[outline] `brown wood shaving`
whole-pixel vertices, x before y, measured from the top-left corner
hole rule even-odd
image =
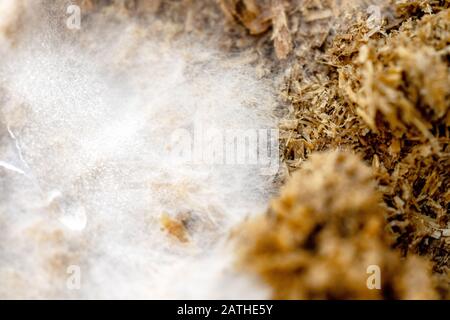
[[[258,4],[253,0],[221,0],[220,3],[222,10],[230,21],[237,21],[244,25],[251,35],[259,35],[266,32],[272,25],[273,31],[272,36],[276,57],[281,60],[286,58],[292,50],[292,41],[290,32],[288,26],[287,17],[285,11],[285,0],[272,0],[270,4],[264,3],[262,5]]]
[[[249,31],[253,35],[257,35],[263,33],[267,31],[271,25],[271,20],[267,10],[264,10],[259,6],[255,0],[220,0],[220,4],[221,8],[227,17],[232,21],[237,21],[244,25]]]
[[[180,242],[183,243],[187,243],[189,240],[188,232],[187,231],[184,223],[178,219],[170,217],[167,213],[163,213],[160,218],[160,221],[163,228],[168,234],[176,239]]]
[[[274,44],[275,51],[277,58],[281,60],[286,58],[292,50],[292,41],[290,33],[288,27],[287,19],[284,6],[284,0],[273,0],[271,8],[272,13],[273,33],[272,37]]]

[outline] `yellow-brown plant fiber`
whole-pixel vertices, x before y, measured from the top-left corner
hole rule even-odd
[[[406,299],[430,299],[438,297],[425,260],[413,255],[402,261],[399,254],[390,248],[390,242],[384,229],[385,224],[384,220],[385,210],[380,206],[371,169],[353,154],[335,151],[331,152],[313,154],[286,184],[279,197],[272,202],[266,214],[248,221],[237,232],[241,250],[242,265],[260,275],[273,289],[273,297],[283,299],[376,299],[383,298]],[[367,271],[370,266],[379,266],[381,273],[381,289],[368,289],[367,282],[369,275]]]

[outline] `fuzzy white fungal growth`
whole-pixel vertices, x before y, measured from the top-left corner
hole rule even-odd
[[[7,50],[0,63],[0,104],[2,112],[0,137],[0,298],[258,298],[267,296],[257,283],[234,272],[225,241],[230,228],[250,214],[262,211],[271,191],[271,177],[260,174],[260,166],[224,163],[179,163],[173,161],[177,140],[171,139],[180,128],[193,134],[186,140],[195,143],[195,133],[200,127],[254,131],[277,127],[272,114],[274,102],[270,86],[256,79],[247,67],[234,63],[213,49],[186,41],[169,44],[148,38],[138,26],[129,21],[126,26],[120,23],[105,23],[107,30],[91,26],[75,34],[68,30],[50,28],[47,23],[53,19],[42,15],[46,9],[35,4],[31,10],[40,14],[40,19],[30,19],[16,36],[17,45]],[[182,223],[189,241],[181,242],[160,224],[162,214]],[[67,283],[77,276],[80,283],[79,288]],[[213,139],[209,143],[222,143]]]

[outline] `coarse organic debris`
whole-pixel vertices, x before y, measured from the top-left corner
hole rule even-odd
[[[367,164],[371,165],[380,197],[366,195],[370,203],[379,202],[384,211],[386,228],[381,228],[387,237],[392,236],[394,241],[388,243],[410,261],[409,255],[420,254],[433,264],[434,280],[438,279],[440,296],[449,296],[450,270],[449,160],[449,89],[450,0],[295,0],[287,1],[221,0],[199,4],[193,1],[156,1],[153,10],[163,19],[175,22],[173,35],[187,32],[217,40],[225,52],[239,52],[240,58],[253,65],[261,77],[285,77],[279,93],[286,103],[286,108],[281,108],[280,138],[283,160],[291,172],[309,165],[309,158],[317,152],[345,148],[356,154]],[[303,278],[294,273],[285,273],[293,287],[288,297],[326,296],[330,290],[310,291]],[[315,219],[283,229],[283,237],[296,233]],[[331,293],[343,298],[368,296],[364,287],[361,291]],[[413,262],[403,265],[397,262],[391,264],[393,279]],[[379,252],[381,256],[396,256],[384,241],[380,240]],[[369,297],[411,297],[397,290],[394,295],[384,291],[379,295],[370,292]],[[145,7],[137,0],[125,6],[127,13]],[[352,199],[353,195],[340,188],[334,196],[344,199]],[[284,264],[277,255],[267,255],[267,264]],[[270,269],[270,282],[277,293],[276,269]],[[107,5],[113,1],[83,0],[86,4]],[[341,220],[351,224],[358,220],[358,216],[351,215]],[[316,175],[325,181],[330,179],[318,167]],[[362,216],[373,216],[363,208],[358,206]],[[264,228],[269,223],[261,217],[262,226],[253,228]],[[326,187],[316,192],[327,194]],[[344,287],[352,285],[344,281]],[[290,189],[297,185],[291,182]],[[392,283],[391,288],[400,288]]]
[[[449,227],[450,171],[449,146],[450,68],[449,59],[450,31],[450,1],[390,1],[379,7],[384,17],[374,34],[366,10],[354,9],[354,15],[342,14],[340,23],[334,35],[329,35],[321,48],[308,47],[307,51],[302,50],[314,63],[309,63],[300,57],[294,62],[289,71],[283,95],[290,104],[290,115],[281,124],[281,140],[284,147],[284,157],[291,171],[301,168],[313,152],[346,147],[356,153],[367,163],[373,166],[378,189],[382,194],[382,201],[386,207],[387,232],[395,236],[394,247],[399,248],[404,256],[416,253],[424,256],[433,263],[433,269],[440,279],[446,293],[450,282],[449,267],[450,240],[446,231]]]
[[[236,232],[239,240],[243,266],[260,275],[273,289],[274,298],[286,299],[432,299],[438,296],[430,275],[430,271],[424,259],[414,256],[402,260],[399,253],[389,247],[389,237],[384,228],[384,219],[385,209],[380,205],[371,170],[357,156],[348,153],[334,151],[325,153],[316,153],[295,173],[282,190],[279,198],[274,199],[265,215],[248,221]],[[381,285],[380,290],[371,289],[367,281],[369,271],[372,266],[380,267],[381,274]]]

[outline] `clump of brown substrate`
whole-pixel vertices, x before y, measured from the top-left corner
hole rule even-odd
[[[275,298],[286,299],[370,299],[385,298],[408,299],[430,299],[438,298],[426,262],[418,257],[409,257],[403,261],[398,253],[390,248],[390,240],[386,231],[384,218],[385,210],[380,204],[371,169],[356,156],[347,152],[334,151],[325,153],[316,153],[296,172],[283,188],[280,197],[272,201],[270,207],[265,215],[248,221],[237,232],[241,244],[239,247],[244,267],[259,274],[273,289]],[[367,283],[371,273],[371,269],[374,265],[380,267],[381,290],[367,288]]]
[[[392,231],[398,235],[396,246],[402,249],[405,254],[409,251],[427,255],[433,260],[436,272],[448,272],[450,245],[450,219],[449,206],[450,164],[449,160],[450,90],[449,54],[450,36],[450,10],[447,9],[435,15],[427,15],[418,21],[410,20],[403,23],[397,32],[369,42],[361,46],[357,55],[348,63],[344,63],[338,69],[340,94],[359,116],[370,130],[367,134],[363,130],[356,133],[361,144],[356,148],[363,157],[372,163],[388,210],[388,221]]]
[[[293,37],[296,57],[290,68],[283,93],[290,106],[290,115],[281,123],[284,158],[291,172],[300,169],[265,215],[246,224],[241,231],[249,234],[241,244],[243,261],[272,285],[276,298],[433,298],[431,285],[416,253],[430,261],[434,270],[433,285],[441,298],[449,298],[450,268],[449,156],[450,58],[450,1],[387,1],[380,7],[385,18],[379,27],[368,22],[369,14],[359,8],[354,13],[346,12],[339,18],[342,23],[334,31],[322,21],[320,27],[314,27],[314,20]],[[365,270],[371,259],[377,260],[382,269],[384,289],[378,292],[367,291]],[[380,199],[368,181],[368,170],[350,156],[332,154],[316,156],[317,151],[340,149],[351,150],[372,167]],[[309,37],[320,41],[306,45],[301,41]],[[328,35],[324,37],[317,30],[325,29]],[[419,291],[426,292],[423,297],[415,295]],[[420,274],[421,282],[411,277]],[[398,253],[406,260],[402,264]],[[393,236],[388,242],[385,236]]]

